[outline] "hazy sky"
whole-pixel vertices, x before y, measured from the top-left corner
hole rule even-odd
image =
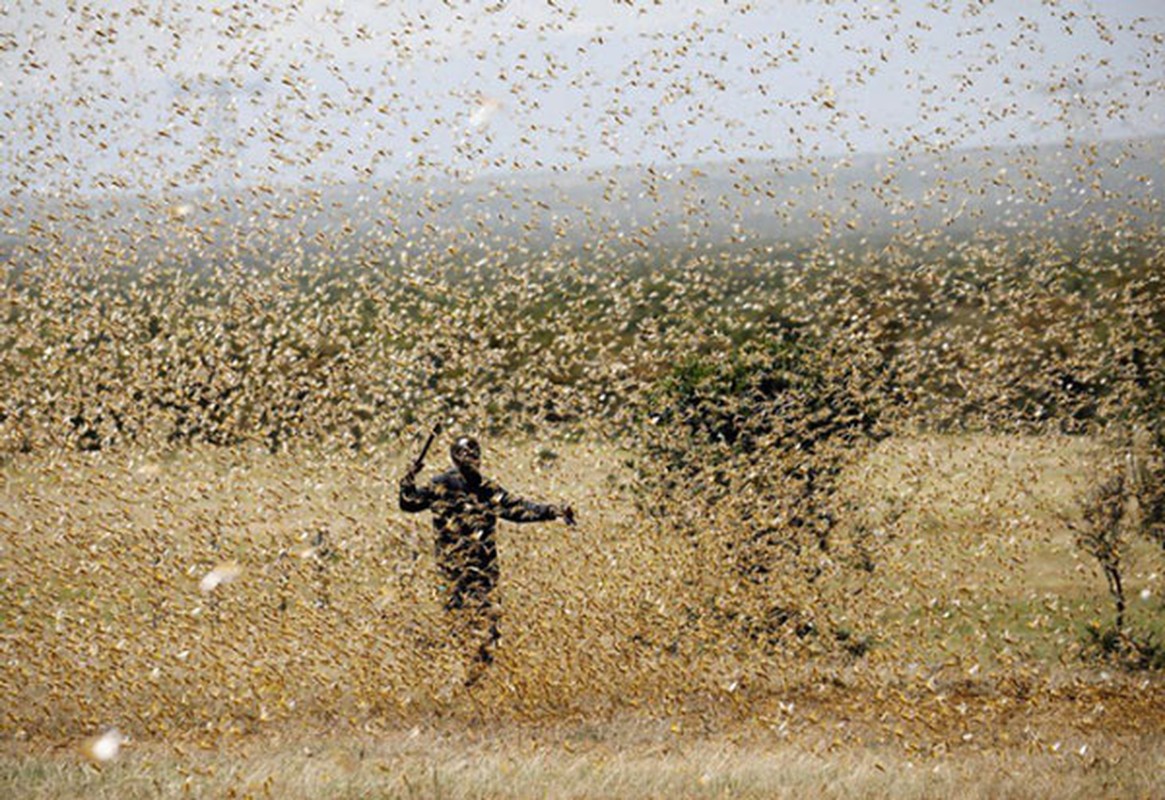
[[[576,170],[627,162],[670,164],[740,157],[788,157],[1153,134],[1165,132],[1165,2],[842,2],[616,3],[597,0],[481,3],[326,2],[17,2],[0,3],[0,99],[4,112],[0,178],[9,196],[17,185],[62,192],[116,186],[146,192],[188,187],[475,175],[496,170]]]

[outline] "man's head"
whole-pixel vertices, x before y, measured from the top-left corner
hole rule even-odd
[[[450,450],[453,463],[464,472],[478,473],[480,469],[481,455],[480,444],[471,436],[461,436],[454,441]]]

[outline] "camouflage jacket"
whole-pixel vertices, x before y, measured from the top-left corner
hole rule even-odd
[[[497,580],[495,528],[498,517],[515,522],[532,522],[553,520],[558,517],[557,507],[533,502],[514,496],[490,479],[466,477],[456,466],[431,478],[428,485],[418,487],[413,476],[407,473],[400,483],[399,504],[402,511],[413,513],[431,509],[436,536],[436,555],[443,568],[455,570],[472,570],[488,580]]]

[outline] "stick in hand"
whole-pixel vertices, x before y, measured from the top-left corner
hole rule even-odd
[[[439,435],[442,426],[439,420],[434,426],[427,439],[421,451],[412,463],[409,470],[410,474],[415,475],[421,471],[428,452],[435,439]]]

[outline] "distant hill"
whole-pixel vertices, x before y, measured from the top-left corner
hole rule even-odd
[[[568,251],[673,248],[713,249],[732,244],[801,246],[806,243],[925,236],[941,230],[958,237],[974,230],[1035,231],[1064,236],[1101,224],[1161,227],[1165,205],[1165,136],[1097,143],[878,154],[808,160],[732,161],[694,165],[621,167],[603,171],[498,173],[460,182],[444,177],[388,183],[250,187],[231,197],[203,191],[178,191],[161,198],[128,194],[81,198],[18,196],[6,208],[2,247],[13,257],[78,249],[135,262],[180,259],[204,261],[301,259],[325,253],[344,258],[409,260],[439,254],[481,258],[509,252],[514,258],[555,247]]]

